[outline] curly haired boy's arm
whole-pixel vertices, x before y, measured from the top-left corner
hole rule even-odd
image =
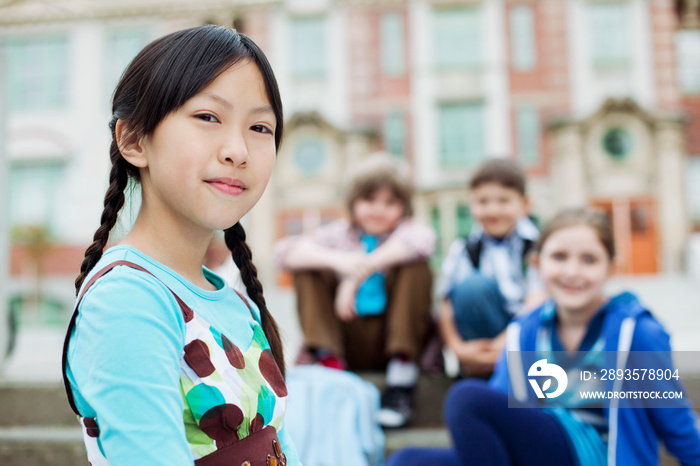
[[[411,261],[416,257],[413,252],[404,241],[398,238],[391,237],[369,254],[370,264],[372,269],[366,272],[372,273],[380,270],[384,270],[393,266]]]
[[[353,274],[359,268],[366,268],[368,257],[366,253],[358,251],[347,251],[321,246],[312,242],[300,239],[288,248],[282,260],[282,266],[287,269],[292,270],[301,270],[328,269],[332,270],[341,276],[347,276]]]

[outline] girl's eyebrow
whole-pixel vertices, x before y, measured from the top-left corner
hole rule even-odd
[[[275,117],[275,113],[270,105],[262,105],[264,106],[257,107],[253,109],[250,113],[255,114],[265,113],[269,113],[271,116]]]
[[[233,110],[233,105],[227,100],[221,96],[217,94],[210,92],[205,92],[201,95],[217,102],[223,106],[228,110]]]
[[[217,102],[223,106],[229,111],[233,111],[234,107],[228,100],[221,96],[215,93],[211,92],[205,92],[201,94],[201,95]],[[268,113],[274,115],[273,108],[269,105],[262,105],[251,110],[250,114]]]

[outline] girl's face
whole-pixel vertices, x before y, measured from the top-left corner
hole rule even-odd
[[[353,203],[352,212],[356,223],[364,232],[370,235],[379,235],[389,233],[397,227],[400,220],[403,216],[404,210],[404,206],[400,199],[394,195],[390,188],[380,188],[371,194],[366,198],[360,198]]]
[[[140,168],[144,199],[142,209],[147,208],[164,227],[179,227],[212,230],[225,229],[233,225],[257,203],[269,181],[276,157],[275,137],[276,119],[267,95],[262,75],[254,62],[244,60],[222,73],[208,86],[187,101],[181,108],[165,117],[158,125],[152,134],[140,140],[142,164]]]
[[[546,239],[539,254],[539,272],[547,290],[555,302],[558,312],[582,314],[592,316],[604,301],[603,286],[609,276],[611,265],[608,255],[595,230],[588,225],[576,225],[557,230]]]

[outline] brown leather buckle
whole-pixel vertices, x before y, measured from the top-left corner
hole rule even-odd
[[[243,466],[251,466],[250,462],[249,461],[245,461],[240,465]]]
[[[279,443],[276,439],[273,439],[272,443],[275,456],[269,455],[267,457],[267,466],[286,466],[287,462],[286,456],[283,452]]]
[[[278,441],[273,439],[272,443],[273,445],[273,449],[275,453],[275,454],[278,458],[281,456],[282,452],[281,448],[278,442],[276,442]]]

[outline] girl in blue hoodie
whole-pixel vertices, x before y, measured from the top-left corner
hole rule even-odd
[[[454,443],[451,449],[409,449],[396,452],[388,465],[454,466],[469,465],[658,465],[658,441],[663,441],[667,450],[683,465],[700,465],[700,436],[695,415],[687,398],[668,400],[651,400],[641,393],[680,393],[683,388],[671,361],[669,336],[658,321],[629,292],[607,298],[602,290],[611,272],[615,250],[609,221],[604,213],[588,209],[570,209],[561,212],[543,228],[533,258],[551,299],[530,314],[514,321],[508,326],[506,347],[489,382],[466,380],[454,385],[446,400],[445,415]],[[592,400],[580,396],[581,391],[625,394],[621,396]]]

